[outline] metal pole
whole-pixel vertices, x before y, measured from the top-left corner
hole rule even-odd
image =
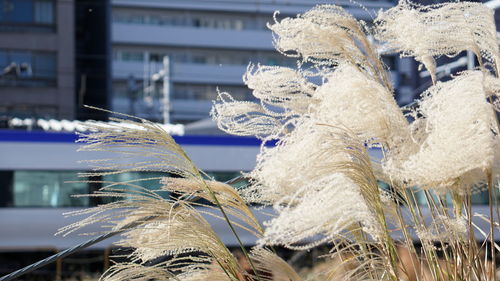
[[[170,61],[169,56],[164,56],[163,59],[163,118],[164,124],[169,124],[170,122],[170,99],[171,83],[170,74],[171,76],[170,65]]]
[[[144,62],[143,67],[144,65],[143,72],[143,94],[142,98],[144,98],[144,94],[147,87],[148,88],[150,84],[150,81],[151,77],[149,63],[150,65],[150,59],[149,52],[145,52],[144,55]]]
[[[62,279],[62,260],[60,257],[58,260],[57,258],[56,265],[56,281],[61,281]]]
[[[475,66],[475,58],[473,52],[469,51],[467,51],[467,69],[469,70],[473,70]]]

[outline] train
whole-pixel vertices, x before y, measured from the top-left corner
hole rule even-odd
[[[75,182],[79,180],[78,173],[88,171],[90,167],[81,160],[101,158],[93,152],[77,152],[81,144],[75,143],[77,136],[74,132],[50,132],[39,130],[0,130],[0,227],[0,250],[48,248],[55,249],[64,249],[85,241],[90,237],[74,234],[63,237],[54,235],[58,229],[81,218],[65,218],[63,214],[75,210],[95,206],[97,203],[88,198],[75,198],[70,195],[88,193],[100,188]],[[175,135],[174,138],[201,170],[221,181],[226,181],[254,168],[261,144],[259,139],[251,137],[240,137],[224,135]],[[226,244],[236,246],[236,241],[222,221],[210,218],[210,222]],[[478,200],[473,212],[488,215],[487,201],[483,201]],[[105,249],[112,246],[118,237],[116,237],[92,246],[96,249]],[[251,235],[243,232],[242,239],[245,244],[253,245],[257,239]],[[489,230],[488,225],[479,218],[474,220],[480,229]],[[264,212],[257,212],[260,220],[270,219],[262,213],[273,213],[269,206]],[[381,151],[372,149],[369,154],[375,158],[381,158]],[[89,232],[100,232],[99,225],[85,230]],[[128,174],[128,179],[151,175]],[[479,240],[484,240],[479,230],[476,234]],[[500,239],[500,233],[496,233],[495,237]]]

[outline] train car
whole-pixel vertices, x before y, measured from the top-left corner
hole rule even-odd
[[[86,194],[100,188],[87,183],[75,182],[85,180],[85,178],[78,177],[78,173],[90,170],[88,164],[82,161],[103,158],[102,154],[95,152],[76,152],[81,144],[75,143],[77,137],[74,133],[15,130],[2,130],[0,134],[0,179],[2,194],[0,201],[0,248],[39,247],[66,248],[88,238],[75,235],[66,237],[54,236],[57,229],[74,221],[74,219],[65,219],[62,214],[77,208],[89,207],[97,204],[91,199],[70,197],[74,194]],[[238,176],[243,171],[249,171],[254,167],[256,156],[259,150],[260,141],[254,138],[225,136],[173,136],[200,169],[219,180],[225,181]],[[104,176],[104,181],[120,181],[161,175],[160,173],[144,172],[132,172],[119,175]],[[98,244],[94,247],[108,247],[112,240]],[[233,243],[227,239],[226,243]]]
[[[78,136],[73,132],[50,132],[39,130],[0,130],[0,258],[0,265],[0,275],[19,268],[17,264],[8,266],[5,259],[9,259],[14,253],[18,256],[25,254],[33,258],[36,251],[56,252],[78,244],[91,238],[73,233],[66,236],[54,236],[58,229],[82,218],[80,217],[64,217],[64,213],[94,206],[102,202],[94,198],[70,196],[76,194],[88,194],[100,188],[99,184],[82,183],[78,173],[90,170],[89,166],[81,161],[102,158],[97,152],[78,152],[79,144],[75,142]],[[225,181],[240,175],[242,171],[251,171],[255,165],[261,143],[257,138],[220,135],[178,135],[173,138],[179,143],[199,168],[220,181]],[[224,221],[207,216],[214,229],[228,246],[237,246],[237,242]],[[92,246],[89,250],[100,253],[104,267],[110,262],[108,258],[112,244],[120,237],[114,237]],[[110,181],[121,181],[162,175],[154,172],[133,172],[124,174],[105,176],[101,180]],[[474,213],[489,215],[485,193],[474,196]],[[243,243],[250,246],[255,244],[256,238],[248,232],[239,229]],[[482,219],[475,217],[474,222],[487,234],[490,226]],[[271,213],[272,209],[268,208],[261,212],[255,212],[261,222],[270,218],[263,213]],[[103,231],[98,225],[79,231],[82,233]],[[371,150],[370,155],[375,158],[381,158],[380,150]],[[484,240],[482,232],[477,230],[475,234],[478,240]],[[150,188],[159,188],[159,182],[152,182]],[[430,216],[423,206],[424,215]],[[498,230],[494,237],[500,238]],[[417,198],[422,204],[424,198]],[[392,235],[399,236],[396,230]]]
[[[75,143],[77,134],[63,130],[55,132],[21,129],[19,130],[0,130],[0,276],[35,261],[37,257],[42,258],[54,252],[74,246],[91,238],[78,233],[99,232],[103,230],[99,225],[88,227],[79,232],[64,236],[54,235],[58,229],[82,218],[78,217],[65,218],[64,213],[94,206],[102,202],[93,198],[82,197],[78,198],[70,196],[76,194],[88,194],[100,188],[100,184],[93,184],[78,182],[87,179],[78,177],[78,173],[89,171],[90,167],[82,161],[102,158],[104,154],[77,151],[81,144]],[[188,135],[172,135],[199,168],[218,180],[226,181],[252,169],[261,144],[258,139],[247,137]],[[104,267],[109,263],[108,256],[113,243],[120,237],[114,237],[89,247],[86,253],[94,258],[100,258]],[[229,246],[235,246],[237,241],[231,234],[224,221],[211,217],[207,217],[222,240]],[[165,175],[153,172],[131,172],[118,175],[103,176],[100,180],[111,181],[121,181]],[[246,245],[255,244],[255,237],[244,231],[240,231],[241,238]],[[148,188],[160,188],[159,181],[148,181]],[[65,264],[59,268],[68,268]]]

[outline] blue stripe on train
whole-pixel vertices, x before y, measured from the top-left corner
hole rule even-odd
[[[38,131],[4,130],[0,130],[0,142],[30,142],[69,143],[75,142],[78,137],[75,133],[62,133]],[[253,137],[219,136],[202,136],[197,135],[195,136],[175,136],[173,137],[176,142],[182,145],[201,145],[224,146],[260,146],[262,142],[258,139]],[[274,146],[276,141],[266,143],[266,146]]]

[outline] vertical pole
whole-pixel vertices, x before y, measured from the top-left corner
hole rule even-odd
[[[146,90],[147,86],[148,88],[150,84],[151,75],[149,69],[150,59],[149,52],[146,51],[144,54],[143,60],[144,64],[143,73],[143,89],[142,98],[144,98],[144,94]]]
[[[469,51],[467,51],[467,69],[470,70],[474,69],[475,65],[475,60],[473,52]]]
[[[164,56],[163,59],[163,118],[164,124],[169,124],[170,122],[170,99],[171,83],[170,78],[171,74],[170,65],[170,61],[168,56]]]
[[[109,260],[110,252],[110,247],[106,247],[104,251],[104,257],[103,272],[107,270],[110,266],[110,258]]]
[[[60,257],[58,260],[57,258],[56,265],[56,279],[54,280],[58,281],[61,281],[62,279],[62,260]]]

